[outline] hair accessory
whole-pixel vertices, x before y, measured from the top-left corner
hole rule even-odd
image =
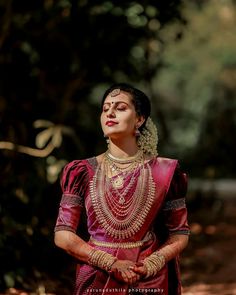
[[[118,88],[115,89],[110,92],[110,96],[113,97],[114,97],[120,94],[121,90]]]
[[[158,135],[156,125],[155,125],[150,117],[148,117],[148,118],[143,129],[142,129],[140,133],[141,133],[137,140],[138,145],[141,150],[143,150],[144,154],[150,155],[153,156],[157,156],[158,154],[157,149],[158,139]]]

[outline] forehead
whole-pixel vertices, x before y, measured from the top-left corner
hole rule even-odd
[[[124,102],[128,104],[132,104],[132,97],[129,93],[122,91],[120,91],[120,93],[114,96],[110,95],[110,94],[105,98],[104,103],[109,103]]]

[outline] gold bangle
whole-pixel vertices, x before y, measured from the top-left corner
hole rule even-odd
[[[94,248],[89,253],[88,263],[93,266],[98,267],[105,270],[109,272],[110,271],[112,266],[117,260],[117,258],[113,256],[113,255],[101,250],[98,250]]]
[[[146,267],[147,271],[147,273],[145,277],[146,278],[153,276],[154,276],[158,273],[157,272],[161,270],[165,264],[165,257],[157,251],[155,251],[149,256],[145,258],[143,262],[145,267]]]

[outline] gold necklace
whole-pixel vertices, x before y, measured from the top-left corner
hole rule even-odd
[[[133,156],[128,157],[124,158],[119,158],[112,155],[109,149],[108,149],[105,154],[105,156],[114,162],[122,164],[127,164],[132,162],[138,159],[142,153],[141,149],[140,151],[139,149],[136,154]]]
[[[117,176],[110,177],[112,178],[106,177],[107,192],[108,190],[108,192],[112,190],[113,190],[119,198],[118,202],[119,204],[123,204],[127,202],[126,201],[125,197],[130,191],[133,185],[134,185],[135,179],[137,176],[137,174],[140,169],[139,163],[137,164],[135,168],[130,171],[129,172],[131,173],[126,172],[121,174],[122,173],[115,175]],[[106,161],[105,159],[104,163],[106,174],[107,175],[110,173],[106,171],[108,170],[106,166]],[[122,187],[123,189],[125,179],[128,179],[127,184],[121,192]],[[112,189],[111,187],[112,184]],[[110,186],[109,188],[107,187]]]
[[[150,165],[147,162],[145,167],[144,162],[136,168],[134,178],[130,186],[128,191],[124,189],[120,192],[107,184],[106,173],[103,161],[97,168],[94,176],[90,183],[90,195],[92,204],[99,223],[102,228],[104,228],[107,234],[117,239],[126,239],[132,237],[140,230],[146,219],[155,199],[155,184],[152,177],[152,173]],[[125,202],[117,202],[120,198],[119,192],[128,200]]]
[[[137,167],[142,160],[143,158],[143,152],[139,150],[134,156],[124,159],[120,159],[115,157],[107,151],[105,154],[105,162],[103,163],[107,164],[110,168],[111,179],[114,187],[115,188],[119,189],[123,187],[124,183],[124,175],[122,172],[126,171],[131,171]],[[126,165],[122,167],[121,166],[117,166],[117,162],[119,164]],[[112,178],[114,171],[116,176],[117,177],[113,178]]]

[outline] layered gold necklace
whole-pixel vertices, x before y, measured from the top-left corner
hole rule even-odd
[[[118,189],[123,187],[124,185],[124,181],[127,172],[130,172],[136,169],[140,164],[141,163],[143,163],[143,155],[142,151],[138,150],[138,151],[134,156],[123,159],[117,158],[112,155],[109,150],[105,153],[105,162],[106,176],[111,175],[110,179],[112,183],[113,187]]]
[[[119,239],[125,239],[131,237],[140,230],[149,212],[154,200],[155,194],[155,184],[152,177],[151,169],[148,163],[144,164],[144,157],[142,152],[140,151],[132,157],[121,159],[115,157],[108,151],[107,151],[102,162],[98,166],[94,176],[90,183],[90,193],[92,204],[96,214],[98,221],[110,236]]]

